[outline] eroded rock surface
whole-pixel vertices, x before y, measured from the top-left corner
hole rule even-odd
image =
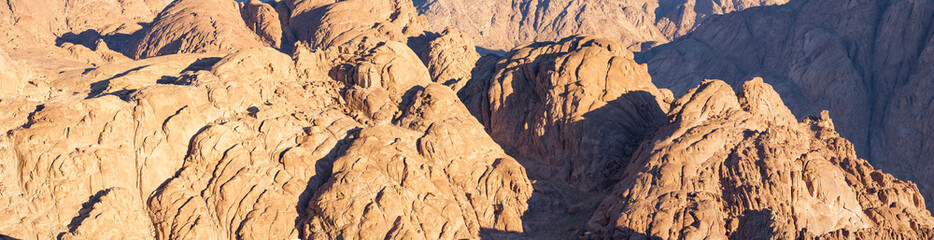
[[[707,16],[741,10],[752,7],[787,3],[788,0],[598,0],[522,0],[500,1],[493,0],[477,1],[435,0],[415,1],[419,12],[425,15],[432,30],[439,31],[451,26],[461,29],[469,35],[474,37],[480,47],[492,50],[509,50],[517,46],[535,41],[555,41],[573,34],[586,34],[615,39],[622,42],[623,46],[632,50],[642,49],[642,43],[652,44],[665,42],[688,33],[699,25]]]
[[[275,32],[274,27],[270,26],[271,29],[258,28],[262,36],[266,41],[265,43],[247,26],[240,13],[239,3],[222,0],[178,0],[166,7],[144,32],[134,48],[127,53],[134,58],[142,58],[179,53],[231,52],[235,50],[267,46],[275,46],[275,38],[269,35]],[[257,31],[257,22],[252,22],[251,26]],[[261,21],[264,17],[268,18],[268,14],[262,16],[256,21]],[[262,12],[254,11],[254,13],[261,14]]]
[[[412,1],[339,1],[293,0],[264,2],[176,1],[163,10],[165,1],[8,1],[0,14],[0,33],[8,40],[0,48],[0,238],[30,239],[361,239],[612,238],[929,239],[933,220],[916,186],[875,169],[855,154],[854,145],[839,136],[827,114],[798,121],[770,85],[758,80],[746,83],[737,94],[724,82],[707,80],[676,102],[669,90],[656,88],[645,66],[635,62],[630,41],[576,35],[557,42],[528,43],[504,56],[478,55],[470,32],[449,28],[440,33],[426,32],[429,21],[417,14]],[[693,27],[701,12],[729,11],[772,2],[652,2],[628,2],[620,17],[636,21],[634,32],[646,31],[666,39]],[[581,26],[563,25],[557,32],[613,26],[588,14],[619,11],[596,2],[570,1],[563,19],[581,20]],[[659,20],[639,13],[662,10],[697,14],[678,15],[683,26],[656,29],[637,27]],[[534,14],[553,16],[557,2],[525,2],[518,9],[545,9]],[[900,93],[907,108],[925,89]],[[923,75],[917,74],[911,83],[924,88]]]
[[[194,54],[165,56],[65,73],[50,82],[50,88],[59,90],[37,108],[21,110],[30,114],[14,115],[10,132],[0,140],[4,157],[1,201],[5,202],[0,233],[22,239],[69,238],[104,236],[152,239],[195,239],[314,238],[388,236],[408,238],[477,238],[482,230],[523,232],[522,217],[532,190],[524,169],[491,139],[450,88],[432,81],[426,67],[411,49],[399,42],[362,41],[315,53],[300,49],[293,57],[270,48],[244,49],[229,55]],[[148,226],[122,232],[103,223],[110,220],[126,221],[130,226]],[[41,170],[44,166],[54,166],[55,171]]]
[[[365,38],[372,38],[406,43],[410,37],[422,35],[426,29],[425,19],[417,13],[412,4],[412,0],[392,0],[388,1],[372,0],[330,1],[307,0],[292,0],[290,4],[292,11],[290,28],[296,39],[309,45],[313,48],[325,48]]]
[[[489,85],[488,90],[466,99],[474,114],[486,125],[494,139],[508,149],[512,150],[529,161],[529,168],[539,176],[570,183],[585,189],[593,189],[610,186],[619,177],[618,173],[642,139],[663,122],[671,96],[666,91],[655,88],[644,66],[633,62],[632,54],[616,41],[576,35],[557,42],[536,43],[513,51],[497,63],[492,79],[474,79]]]
[[[934,42],[931,37],[934,29],[931,24],[934,3],[927,1],[855,1],[814,0],[792,2],[782,6],[758,8],[713,18],[687,37],[653,50],[640,58],[647,63],[655,84],[671,89],[678,96],[706,78],[721,79],[735,87],[756,76],[761,76],[776,89],[794,113],[800,116],[816,114],[825,108],[835,118],[838,132],[855,145],[857,153],[877,167],[904,179],[915,181],[929,200],[934,188],[934,180],[929,173],[934,169],[931,120],[933,94],[929,91]]]
[[[744,84],[739,94],[734,94],[730,86],[719,80],[709,80],[689,91],[672,105],[668,123],[657,132],[653,139],[643,144],[627,168],[625,178],[616,185],[589,222],[589,228],[596,234],[618,238],[646,236],[668,239],[703,239],[707,238],[754,239],[795,239],[819,237],[823,239],[871,239],[875,236],[887,239],[925,239],[930,237],[932,219],[916,186],[875,169],[865,160],[857,158],[852,144],[838,135],[827,113],[798,122],[771,87],[758,78]]]

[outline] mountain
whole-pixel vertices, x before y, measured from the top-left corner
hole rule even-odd
[[[807,116],[781,79],[768,74],[745,82],[742,77],[681,83],[664,77],[693,69],[724,67],[724,56],[704,51],[705,61],[661,72],[672,51],[738,16],[793,12],[808,5],[798,0],[782,6],[755,8],[706,19],[695,31],[648,52],[632,53],[633,41],[611,36],[573,35],[559,39],[524,44],[500,56],[478,54],[476,33],[451,26],[432,32],[433,19],[416,8],[438,3],[403,0],[172,1],[48,1],[6,3],[11,11],[0,24],[8,39],[0,49],[0,239],[569,239],[704,239],[926,239],[934,236],[934,223],[921,188],[860,158],[860,143],[847,140],[848,120],[830,120],[839,107]],[[712,4],[657,2],[672,11],[727,11],[753,6],[741,1]],[[664,42],[681,33],[651,24]],[[592,8],[602,2],[579,2]]]
[[[683,38],[645,53],[638,59],[647,63],[654,83],[679,95],[708,78],[722,79],[736,88],[746,80],[758,75],[774,86],[792,111],[799,116],[811,114],[827,109],[836,121],[837,130],[855,145],[856,152],[874,165],[901,178],[914,180],[929,199],[934,189],[934,179],[928,174],[934,166],[931,156],[934,145],[928,140],[934,133],[930,127],[932,110],[929,104],[934,98],[929,89],[934,46],[931,36],[934,31],[931,22],[934,4],[927,1],[861,1],[799,0],[780,6],[759,8],[711,18],[709,22]]]
[[[519,0],[499,1],[493,0],[471,1],[441,0],[421,0],[415,2],[418,12],[426,16],[431,30],[440,31],[450,26],[455,27],[474,37],[479,47],[491,50],[506,51],[532,41],[553,41],[575,34],[587,34],[616,39],[629,49],[636,50],[647,48],[655,44],[664,43],[690,32],[695,28],[708,16],[727,13],[753,7],[787,3],[788,0],[595,0]]]

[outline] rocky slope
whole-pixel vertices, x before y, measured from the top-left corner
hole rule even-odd
[[[719,80],[707,80],[689,91],[672,105],[668,123],[640,148],[625,171],[625,178],[616,185],[589,222],[588,227],[596,234],[621,238],[648,236],[664,239],[811,239],[926,239],[931,237],[933,219],[926,209],[923,198],[914,184],[900,180],[872,168],[867,161],[857,158],[851,143],[838,135],[826,111],[819,117],[809,117],[799,123],[771,87],[758,78],[744,84],[740,93],[735,94],[730,86]]]
[[[125,0],[113,1],[91,0],[11,0],[0,4],[0,46],[10,55],[19,60],[26,61],[41,73],[49,71],[52,75],[64,70],[94,66],[116,61],[123,61],[127,58],[118,52],[129,43],[131,34],[143,28],[142,24],[150,21],[168,4],[163,0]]]
[[[559,42],[537,43],[517,49],[497,62],[492,78],[488,79],[488,90],[473,95],[471,99],[463,100],[470,106],[474,106],[473,112],[488,128],[492,137],[505,147],[530,160],[529,168],[539,176],[570,183],[589,190],[608,186],[619,177],[618,172],[643,138],[661,124],[671,99],[669,91],[655,88],[644,65],[634,63],[632,52],[626,51],[624,46],[613,40],[579,36],[565,39]]]
[[[521,0],[499,1],[494,0],[474,1],[440,0],[421,0],[415,2],[418,12],[427,16],[429,26],[435,31],[440,31],[450,26],[457,27],[474,37],[480,47],[492,50],[509,50],[516,46],[535,41],[553,41],[575,34],[588,34],[615,39],[622,42],[627,48],[637,50],[642,49],[642,44],[647,43],[646,47],[659,43],[667,42],[696,28],[706,16],[727,13],[752,7],[787,3],[788,0],[594,0]]]
[[[29,36],[46,39],[29,47],[29,37],[16,37],[0,51],[0,205],[0,239],[371,239],[654,238],[885,239],[923,239],[931,237],[932,218],[916,185],[876,170],[854,153],[854,145],[839,136],[827,114],[798,121],[771,86],[758,79],[747,83],[737,95],[723,81],[706,81],[680,98],[654,85],[647,66],[637,62],[627,43],[587,35],[524,45],[502,57],[479,55],[469,34],[452,27],[438,33],[426,32],[428,19],[418,15],[412,1],[326,1],[298,0],[236,3],[177,0],[156,15],[125,14],[125,18],[155,21],[133,33],[122,52],[109,49],[116,32],[79,36],[61,44],[50,38],[69,30]],[[40,61],[43,57],[25,56],[21,47],[71,53],[66,61]],[[47,18],[71,22],[82,14],[55,13]],[[120,17],[93,26],[121,23]],[[84,45],[84,39],[96,41],[92,49]]]
[[[51,97],[16,125],[4,136],[3,195],[3,234],[16,238],[45,239],[61,235],[81,239],[103,232],[119,238],[139,236],[145,239],[315,238],[391,236],[407,238],[475,238],[483,228],[522,232],[521,217],[532,189],[523,167],[507,155],[485,132],[448,87],[431,82],[426,68],[407,46],[394,42],[361,42],[346,46],[347,51],[300,52],[291,57],[269,48],[242,51],[225,56],[195,55],[171,55],[73,73],[62,91],[69,93]],[[131,233],[109,223],[116,218],[133,227]],[[338,78],[328,77],[337,70]]]
[[[241,16],[239,3],[223,0],[179,0],[173,2],[153,20],[150,26],[143,31],[134,48],[129,50],[128,55],[135,58],[141,58],[180,53],[228,52],[240,49],[255,48],[265,46],[271,46],[273,42],[263,43],[257,34],[253,34]],[[251,26],[266,26],[261,22],[251,21]],[[262,12],[258,9],[250,12],[259,16],[264,16]],[[257,6],[254,1],[251,6]],[[273,17],[277,22],[278,17]]]
[[[723,79],[732,86],[739,87],[744,81],[759,75],[773,85],[794,113],[801,116],[827,109],[837,122],[837,130],[855,145],[857,153],[878,167],[905,179],[914,180],[929,199],[934,189],[934,178],[929,174],[934,166],[931,156],[934,150],[930,117],[934,112],[929,104],[934,98],[930,90],[934,49],[932,18],[934,3],[927,1],[874,1],[800,0],[781,6],[759,8],[714,18],[683,39],[652,50],[639,59],[647,63],[654,82],[661,87],[669,88],[678,96],[706,78]]]

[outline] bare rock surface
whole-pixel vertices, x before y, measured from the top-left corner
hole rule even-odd
[[[370,0],[330,1],[310,0],[289,0],[292,9],[290,21],[290,28],[297,40],[303,42],[313,48],[325,48],[353,41],[358,41],[363,38],[372,38],[406,43],[409,37],[422,35],[426,29],[424,17],[419,15],[413,6],[411,0],[392,0],[388,1]]]
[[[711,78],[721,79],[737,88],[744,81],[760,75],[773,85],[793,112],[800,116],[814,114],[825,109],[835,118],[838,131],[855,145],[857,153],[877,167],[904,179],[915,181],[929,200],[934,188],[934,180],[929,173],[934,169],[931,120],[932,111],[929,103],[934,97],[929,90],[934,41],[930,38],[934,29],[931,25],[934,3],[927,1],[854,1],[812,0],[792,2],[786,5],[760,8],[715,17],[684,38],[653,50],[638,58],[648,64],[655,84],[670,89],[679,96],[704,79]]]
[[[135,48],[127,53],[134,58],[143,58],[169,54],[182,53],[231,52],[235,50],[275,45],[273,37],[268,35],[273,34],[276,30],[259,28],[264,38],[267,38],[265,43],[247,26],[240,13],[239,3],[222,0],[178,0],[169,5],[158,16],[137,41]],[[255,10],[253,12],[268,19],[268,14]],[[255,21],[250,27],[257,28]]]
[[[427,17],[430,28],[437,32],[451,26],[464,30],[468,35],[475,37],[479,47],[494,50],[509,50],[516,46],[535,41],[555,41],[574,34],[586,34],[615,39],[631,50],[640,50],[643,43],[662,43],[686,34],[698,26],[707,16],[741,10],[752,7],[779,4],[785,4],[787,0],[598,0],[527,0],[493,1],[422,0],[414,2],[419,12]]]
[[[523,167],[494,142],[449,87],[432,82],[427,69],[413,51],[400,42],[361,41],[317,52],[299,50],[291,57],[271,48],[244,49],[229,55],[177,54],[107,65],[82,71],[69,71],[47,81],[54,94],[11,117],[9,133],[0,140],[0,151],[4,151],[0,200],[4,203],[0,232],[7,236],[25,239],[67,238],[80,239],[92,236],[150,239],[199,239],[312,238],[391,236],[403,238],[477,238],[482,230],[523,232],[522,217],[533,189]],[[125,221],[133,231],[114,229],[107,221]]]
[[[420,53],[420,57],[428,68],[431,75],[431,79],[436,82],[448,86],[456,92],[459,92],[468,82],[472,77],[473,70],[481,57],[477,52],[474,44],[470,37],[459,30],[455,28],[449,28],[444,30],[441,34],[430,41]]]
[[[770,86],[758,78],[744,84],[740,93],[735,95],[730,86],[719,80],[709,80],[689,91],[672,105],[668,123],[657,132],[653,139],[642,145],[627,168],[625,178],[616,185],[589,222],[592,233],[615,238],[644,237],[667,239],[704,239],[708,238],[753,239],[795,239],[819,237],[823,239],[874,239],[873,235],[887,239],[925,239],[930,237],[932,219],[916,186],[875,169],[864,160],[857,158],[851,143],[838,135],[827,113],[798,122]]]
[[[516,49],[496,64],[494,75],[489,79],[476,79],[476,81],[488,81],[488,90],[465,100],[469,106],[475,106],[473,113],[486,125],[494,139],[505,147],[530,160],[530,170],[538,175],[579,186],[584,189],[597,189],[610,186],[619,177],[618,173],[642,139],[663,122],[671,96],[666,91],[655,88],[644,66],[634,62],[632,53],[616,41],[575,35],[558,42],[537,43]]]
[[[558,239],[581,238],[679,239],[930,239],[932,218],[916,186],[875,169],[853,151],[859,147],[839,136],[827,112],[798,121],[782,99],[786,85],[770,86],[760,79],[745,82],[736,94],[727,83],[713,80],[690,84],[693,89],[677,100],[669,90],[655,87],[649,73],[655,70],[637,62],[631,50],[635,40],[574,36],[557,41],[525,44],[503,56],[477,54],[471,32],[448,28],[439,33],[426,32],[431,23],[407,0],[314,0],[254,1],[70,0],[8,1],[0,9],[0,66],[0,239]],[[777,2],[768,1],[654,2],[629,1],[620,9],[599,1],[525,2],[513,9],[477,4],[498,11],[522,10],[522,23],[521,31],[556,29],[552,38],[582,29],[601,29],[616,26],[591,14],[622,13],[602,16],[630,20],[620,31],[649,33],[666,41],[710,14]],[[921,105],[925,90],[897,91],[899,109]],[[924,88],[925,65],[916,65],[910,83]],[[892,124],[925,122],[923,113],[907,118],[884,118]],[[581,25],[547,26],[554,15]],[[859,88],[873,84],[841,81],[828,86]],[[710,57],[709,65],[728,70],[730,65]],[[818,58],[834,64],[846,54]],[[837,48],[818,44],[813,49],[834,52]],[[674,22],[662,22],[652,14],[663,14]],[[749,11],[769,13],[778,7]],[[917,58],[926,64],[928,50]]]
[[[120,52],[124,46],[128,44],[131,34],[143,28],[142,24],[149,22],[168,4],[163,0],[125,0],[113,1],[91,0],[12,0],[0,4],[0,45],[13,59],[26,62],[34,68],[40,75],[55,74],[63,70],[83,68],[127,60]]]

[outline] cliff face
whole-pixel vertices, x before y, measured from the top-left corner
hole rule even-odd
[[[930,238],[932,218],[916,186],[874,169],[865,160],[857,158],[851,143],[838,135],[827,113],[798,122],[771,87],[758,78],[744,84],[740,93],[734,94],[730,86],[719,80],[707,80],[689,91],[672,105],[668,123],[640,148],[625,171],[625,177],[616,185],[587,225],[595,233],[621,238],[643,235],[667,239],[701,239],[708,238],[753,239],[796,239],[817,237],[827,239],[921,239]]]
[[[424,65],[410,48],[398,42],[356,42],[337,50],[314,52],[302,51],[291,57],[269,48],[245,50],[229,55],[173,55],[102,67],[61,80],[72,85],[52,85],[66,90],[64,94],[53,96],[6,128],[13,130],[4,136],[3,183],[3,234],[18,238],[41,239],[64,235],[81,239],[104,233],[108,236],[171,239],[317,238],[391,236],[406,238],[475,238],[482,228],[522,232],[521,219],[532,190],[524,169],[486,134],[449,87],[432,82]],[[113,216],[125,221],[133,233],[111,223]]]
[[[474,37],[480,47],[492,50],[508,50],[523,44],[536,41],[553,41],[575,34],[588,34],[615,39],[622,42],[623,46],[636,50],[642,49],[642,43],[651,42],[646,46],[665,42],[688,33],[699,25],[707,16],[727,13],[752,7],[769,5],[782,4],[788,0],[605,0],[522,0],[500,1],[491,0],[475,1],[435,0],[423,0],[414,2],[419,12],[427,17],[429,26],[435,31],[440,31],[449,26],[457,27]]]
[[[655,88],[644,66],[635,63],[630,52],[617,42],[607,39],[579,36],[552,43],[538,43],[518,48],[496,63],[491,79],[474,79],[487,82],[489,88],[471,96],[464,101],[473,108],[472,112],[488,127],[491,136],[506,148],[529,160],[530,170],[540,176],[572,184],[584,189],[593,190],[607,187],[619,178],[619,168],[628,162],[629,157],[643,138],[661,124],[671,99],[670,92]]]
[[[792,2],[782,6],[760,8],[713,18],[706,24],[684,38],[652,50],[639,58],[648,64],[655,84],[671,89],[678,96],[706,78],[723,79],[735,88],[754,76],[761,76],[776,88],[791,110],[798,115],[814,114],[823,109],[829,110],[841,134],[854,143],[857,152],[878,167],[905,179],[916,181],[923,192],[930,195],[934,182],[929,173],[934,164],[931,160],[932,150],[931,108],[928,104],[934,97],[929,91],[933,42],[931,37],[934,32],[931,23],[934,4],[928,1],[855,1],[812,0]]]
[[[12,13],[0,26],[10,36],[0,53],[0,239],[373,239],[581,238],[744,239],[931,239],[933,219],[917,186],[876,169],[855,154],[861,148],[836,133],[851,120],[832,121],[828,116],[851,105],[832,105],[831,112],[798,120],[804,90],[845,86],[838,98],[878,95],[849,90],[881,87],[869,81],[812,82],[785,96],[794,83],[771,77],[744,82],[735,79],[699,81],[683,86],[662,77],[710,67],[707,73],[746,65],[728,63],[728,47],[705,59],[679,48],[720,25],[703,26],[676,42],[637,56],[629,50],[633,42],[582,35],[521,46],[503,56],[477,54],[472,32],[450,27],[439,33],[427,31],[433,20],[420,15],[411,1],[328,1],[308,0],[231,2],[178,0],[170,4],[160,1],[75,2],[71,1],[8,2]],[[624,11],[728,11],[773,2],[687,2],[642,3]],[[904,86],[916,89],[890,92],[895,109],[914,107],[929,81],[924,81],[928,51],[922,51]],[[784,26],[767,20],[818,7],[799,1],[783,7],[761,8],[709,19],[715,24],[750,14],[763,14],[764,25]],[[813,41],[815,51],[831,54],[808,60],[830,65],[842,56],[864,56],[824,45]],[[893,124],[923,122],[923,114],[894,112],[883,119]],[[665,40],[690,27],[665,28],[653,17],[654,34]],[[659,74],[672,59],[705,61]],[[815,65],[776,62],[776,66],[806,65],[805,76],[827,76]],[[616,11],[597,2],[566,3],[582,9]],[[86,14],[100,7],[121,17],[99,19]],[[521,9],[547,9],[558,2],[527,3]],[[853,71],[835,71],[847,76],[876,68],[852,67]],[[726,32],[711,35],[738,41]],[[671,84],[674,93],[652,82]],[[444,2],[415,2],[421,7]]]

